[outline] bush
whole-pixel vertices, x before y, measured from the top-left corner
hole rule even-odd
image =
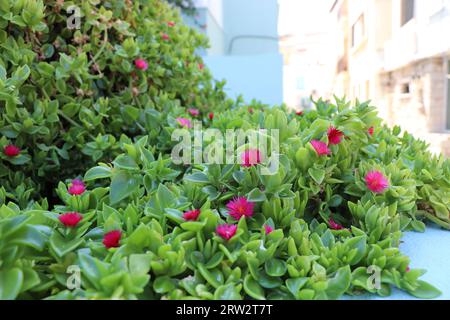
[[[441,196],[449,192],[448,176],[449,162],[433,157],[428,152],[416,153],[425,146],[407,134],[400,137],[398,130],[381,127],[372,107],[362,103],[351,109],[338,100],[337,105],[318,103],[318,110],[299,116],[278,108],[249,112],[244,108],[218,113],[210,126],[225,131],[230,125],[245,128],[258,127],[280,130],[280,168],[274,176],[261,176],[257,166],[211,165],[175,166],[168,155],[156,154],[144,136],[135,143],[123,145],[123,152],[110,164],[103,163],[87,171],[83,179],[86,185],[77,196],[70,188],[81,182],[60,183],[57,190],[62,202],[51,211],[37,207],[22,211],[12,202],[0,209],[1,226],[10,233],[2,233],[1,243],[6,244],[2,259],[11,245],[20,248],[2,273],[10,279],[26,277],[22,285],[4,289],[4,297],[68,299],[77,298],[107,298],[176,299],[185,298],[218,299],[264,298],[275,299],[337,299],[343,294],[358,294],[361,290],[388,296],[392,285],[421,298],[429,298],[440,294],[437,289],[418,279],[424,270],[409,270],[409,259],[397,249],[403,229],[423,230],[424,226],[419,219],[427,208],[431,219],[448,226],[448,216],[442,219],[431,209],[433,201],[448,208],[448,203],[430,200],[442,192]],[[330,146],[331,156],[318,156],[310,141],[317,138],[328,144],[331,140],[326,131],[332,124],[350,138]],[[254,205],[251,217],[234,218],[225,206],[236,196],[244,197]],[[371,192],[365,179],[368,172],[376,169],[389,179],[389,187],[381,193]],[[82,288],[73,291],[65,289],[68,279],[67,268],[73,264],[82,269]],[[216,227],[226,223],[236,226],[236,233],[229,240]],[[61,218],[66,212],[78,212],[82,218],[72,229],[69,222]],[[378,289],[369,286],[374,266],[378,267],[381,274],[381,285]],[[423,163],[434,163],[433,181],[423,175]],[[375,128],[373,136],[367,131],[373,124]],[[110,240],[111,232],[119,236]]]
[[[173,114],[189,107],[206,110],[226,100],[222,90],[223,83],[213,83],[209,70],[203,69],[201,58],[193,54],[196,48],[207,45],[206,39],[182,24],[178,13],[170,9],[166,3],[157,0],[135,1],[123,1],[119,0],[80,2],[81,18],[80,29],[70,29],[75,11],[70,6],[76,2],[45,1],[29,0],[17,1],[2,1],[0,8],[0,119],[1,149],[11,143],[22,150],[20,156],[12,158],[3,156],[0,165],[0,184],[4,186],[8,197],[26,207],[30,199],[39,199],[42,195],[52,197],[51,191],[56,187],[53,173],[58,171],[58,177],[64,179],[81,173],[98,161],[112,160],[118,154],[120,145],[142,135],[148,135],[150,143],[162,150],[168,149],[165,128],[170,110]],[[147,70],[140,69],[135,65],[137,58],[147,62]],[[22,174],[16,178],[17,170]]]
[[[344,294],[354,295],[366,292],[386,296],[394,286],[422,299],[439,296],[440,291],[419,278],[425,271],[409,268],[409,258],[401,254],[398,247],[403,230],[424,231],[426,218],[450,230],[450,161],[429,154],[425,143],[400,130],[383,127],[375,109],[367,103],[350,104],[338,99],[334,103],[317,100],[316,109],[299,115],[281,107],[270,108],[257,102],[248,105],[226,99],[219,83],[214,85],[207,70],[197,67],[201,59],[194,54],[194,47],[204,44],[204,40],[182,25],[176,13],[161,0],[84,2],[82,31],[70,31],[65,26],[63,13],[68,4],[60,8],[57,1],[46,1],[45,9],[38,0],[1,3],[0,60],[1,159],[0,220],[0,299],[105,299],[110,298],[133,299],[338,299]],[[279,141],[271,140],[268,153],[249,140],[237,146],[238,164],[175,164],[170,154],[177,142],[171,140],[172,132],[185,124],[180,118],[200,121],[205,128],[213,128],[222,134],[233,128],[278,130]],[[263,175],[261,170],[269,157],[279,155],[279,169],[272,175]],[[380,286],[372,286],[373,272],[379,272]],[[203,151],[217,142],[203,139]],[[169,42],[160,38],[161,32],[169,34]],[[194,128],[189,128],[187,137],[194,138]]]

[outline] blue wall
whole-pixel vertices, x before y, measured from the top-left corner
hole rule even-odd
[[[278,0],[222,0],[223,6],[223,25],[226,37],[226,42],[225,46],[226,54],[236,55],[249,55],[265,53],[275,53],[279,51],[278,42]],[[232,43],[232,51],[229,50]]]
[[[226,79],[227,83],[225,89],[228,95],[233,98],[241,94],[247,102],[256,99],[271,105],[283,103],[283,98],[282,94],[283,90],[282,83],[283,80],[282,71],[283,62],[281,54],[275,53],[271,54],[265,54],[246,56],[210,56],[204,57],[205,62],[216,79]]]
[[[279,52],[278,31],[278,0],[202,0],[202,5],[198,8],[197,23],[193,22],[191,17],[184,17],[187,23],[209,38],[211,47],[205,50],[199,50],[198,53],[202,55],[206,64],[216,80],[227,80],[226,91],[230,97],[235,97],[241,94],[247,103],[255,99],[267,104],[281,104],[283,100],[283,60]],[[198,27],[202,25],[206,28]]]

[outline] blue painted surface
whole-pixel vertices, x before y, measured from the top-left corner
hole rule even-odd
[[[411,262],[409,267],[414,268],[424,269],[428,271],[420,279],[428,282],[440,290],[443,294],[436,299],[450,300],[450,231],[441,229],[434,225],[429,225],[424,233],[410,232],[406,232],[401,240],[405,241],[400,245],[401,252],[410,257]],[[418,299],[404,292],[394,289],[390,297],[381,297],[374,295],[364,295],[356,297],[347,296],[343,299],[360,299],[379,300],[394,299],[399,300]]]
[[[198,14],[194,17],[183,16],[186,23],[209,38],[210,48],[197,50],[197,53],[203,56],[205,63],[211,71],[215,79],[220,80],[224,79],[227,83],[225,89],[230,97],[234,98],[242,94],[246,103],[254,99],[270,105],[280,105],[283,101],[283,61],[282,56],[279,52],[278,23],[278,0],[199,0],[198,5]]]
[[[253,99],[259,100],[266,104],[273,105],[280,105],[283,101],[283,85],[282,66],[283,62],[281,54],[275,53],[273,54],[266,54],[246,56],[210,56],[204,57],[204,61],[211,71],[215,79],[225,79],[227,83],[225,90],[229,97],[234,98],[241,94],[243,95],[245,101],[249,102]]]
[[[210,56],[215,55],[251,55],[271,53],[278,53],[279,49],[278,28],[278,0],[203,0],[197,10],[197,14],[193,17],[184,15],[183,18],[188,25],[209,38],[210,47],[205,50],[199,51],[202,54]]]
[[[225,54],[232,55],[252,55],[270,53],[277,53],[279,49],[278,44],[278,0],[222,0],[223,8],[223,23],[226,43],[225,48]],[[261,36],[265,38],[257,38]]]

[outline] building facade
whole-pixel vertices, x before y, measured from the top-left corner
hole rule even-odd
[[[405,130],[430,143],[432,151],[450,156],[450,36],[450,0],[337,0],[331,9],[336,25],[336,46],[341,48],[336,58],[335,88],[338,94],[344,94],[353,99],[370,100],[378,107],[380,115],[390,125],[399,125]]]
[[[298,110],[305,110],[313,107],[310,97],[315,100],[320,97],[324,98],[328,98],[332,96],[333,71],[330,68],[330,51],[323,50],[323,43],[329,43],[329,33],[318,31],[305,33],[300,36],[288,35],[281,37],[280,46],[281,51],[284,57],[284,100],[287,105]]]
[[[333,25],[329,18],[328,10],[331,5],[329,0],[314,1],[302,0],[280,0],[280,23],[279,27],[280,37],[280,50],[284,58],[284,101],[288,106],[297,110],[312,108],[313,104],[310,98],[316,99],[320,97],[325,99],[332,98],[333,70],[333,50],[329,50],[329,44],[333,39],[329,31]]]

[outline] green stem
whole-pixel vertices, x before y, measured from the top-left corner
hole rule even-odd
[[[97,58],[101,55],[105,48],[108,42],[108,33],[106,28],[105,31],[103,43],[100,49],[95,55],[92,59],[88,64],[88,67],[92,65],[92,64],[96,62]]]
[[[145,128],[138,122],[136,120],[136,124],[143,133],[146,133],[147,132]]]
[[[145,110],[139,100],[138,97],[134,96],[133,99],[136,104],[140,109],[144,111]],[[147,130],[137,121],[136,120],[136,124],[143,133],[147,133]],[[129,83],[130,88],[132,87],[131,78],[130,80],[130,85]]]
[[[85,128],[70,118],[65,115],[59,108],[57,112],[59,116],[60,116],[63,118],[72,125],[83,129],[84,130]],[[42,92],[45,97],[48,101],[51,101],[50,97],[48,95],[45,90],[42,89]],[[92,134],[88,133],[88,136],[93,140],[95,140],[95,138]]]
[[[65,119],[68,122],[72,125],[76,127],[83,128],[81,129],[85,130],[85,128],[70,118],[65,115],[61,110],[58,110],[58,115]],[[95,140],[95,137],[90,133],[88,133],[88,136],[93,140]]]
[[[82,126],[67,116],[60,110],[58,110],[58,115],[62,117],[68,122],[72,125],[80,128],[84,128]]]
[[[447,223],[441,220],[435,216],[434,215],[422,210],[418,210],[416,214],[425,216],[426,218],[444,228],[450,230],[450,223]]]

